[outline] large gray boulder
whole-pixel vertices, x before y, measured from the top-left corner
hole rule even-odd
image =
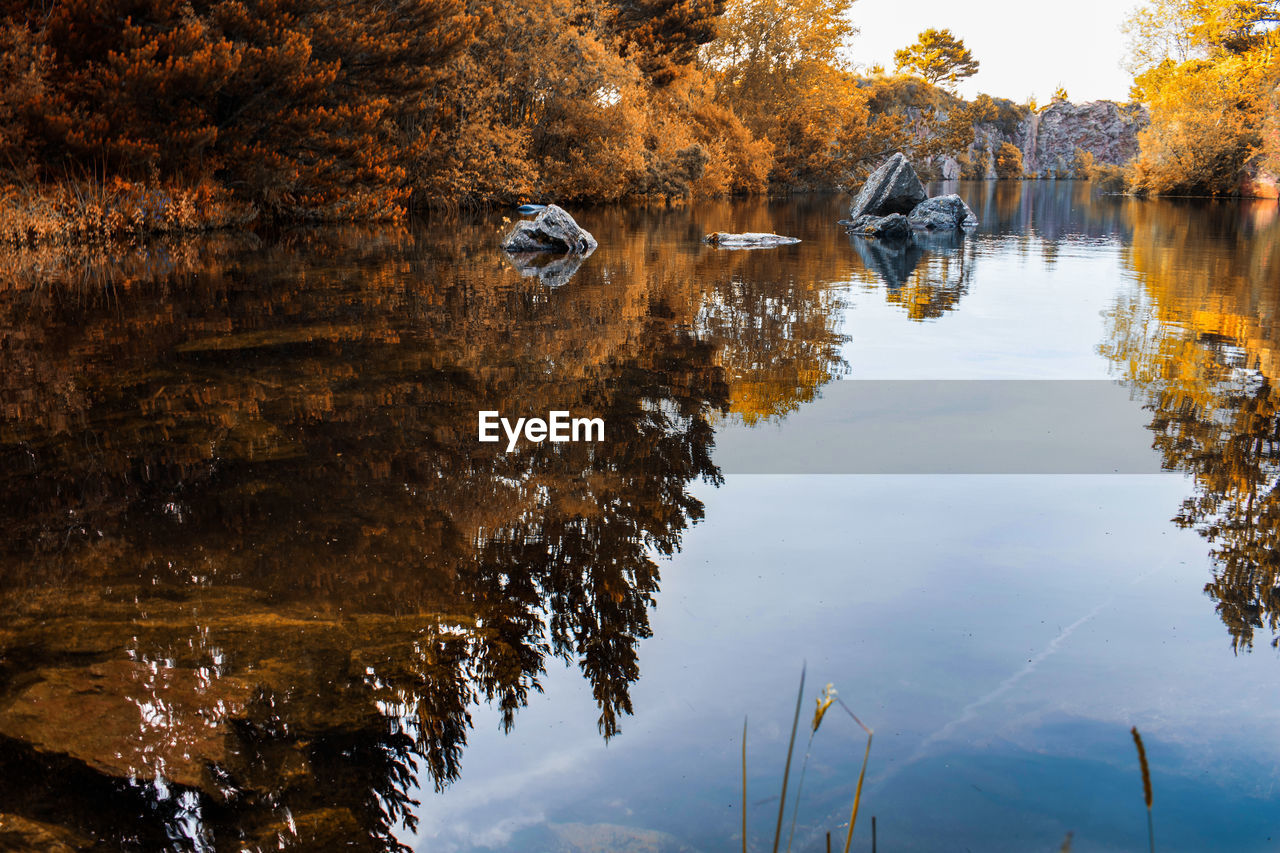
[[[597,242],[591,234],[580,227],[568,213],[556,205],[549,205],[532,220],[521,220],[503,241],[502,248],[509,253],[552,252],[559,254],[590,255],[597,247]]]
[[[895,153],[870,176],[862,187],[850,208],[849,219],[856,220],[863,215],[884,216],[894,213],[907,214],[918,204],[926,199],[927,195],[912,166],[901,153]]]
[[[841,222],[849,229],[850,233],[862,236],[868,236],[891,240],[907,238],[912,233],[908,218],[899,213],[894,213],[883,217],[866,214],[862,215],[851,221]]]
[[[978,218],[964,201],[955,193],[927,199],[919,204],[912,210],[907,218],[910,227],[915,230],[952,230],[978,226]]]

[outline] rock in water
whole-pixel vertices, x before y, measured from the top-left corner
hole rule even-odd
[[[721,248],[732,249],[765,248],[801,243],[800,238],[788,237],[770,233],[757,233],[751,232],[738,234],[723,232],[715,232],[704,237],[704,242]]]
[[[523,220],[517,223],[501,245],[504,250],[511,253],[546,252],[565,254],[588,255],[597,248],[597,242],[591,234],[579,226],[567,212],[555,205],[549,205],[532,220]]]
[[[930,198],[920,203],[912,210],[907,218],[910,228],[918,230],[953,230],[961,228],[974,227],[979,223],[977,217],[964,201],[956,193]]]
[[[881,217],[865,214],[852,221],[841,221],[851,233],[863,236],[872,236],[890,240],[907,238],[910,234],[911,229],[907,218],[898,212]]]
[[[902,153],[895,153],[870,176],[862,187],[850,208],[849,220],[856,220],[862,215],[885,216],[893,213],[906,214],[928,197],[913,168]]]

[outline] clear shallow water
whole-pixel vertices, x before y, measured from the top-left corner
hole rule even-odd
[[[1129,726],[1141,728],[1152,763],[1159,850],[1268,850],[1280,836],[1280,665],[1276,651],[1275,368],[1278,228],[1275,205],[1192,205],[1090,197],[1086,185],[961,185],[984,224],[967,239],[900,254],[848,239],[834,225],[845,199],[576,212],[602,247],[557,288],[521,275],[495,252],[502,214],[432,230],[302,232],[67,263],[48,274],[16,266],[0,299],[0,509],[8,536],[0,556],[0,830],[23,844],[184,849],[406,845],[420,850],[740,850],[740,725],[748,715],[748,837],[757,851],[770,843],[796,681],[807,660],[806,707],[829,680],[876,734],[854,849],[870,849],[869,816],[885,849],[1055,850],[1070,831],[1076,850],[1141,850],[1147,826]],[[1168,475],[752,476],[719,469],[715,437],[748,424],[788,443],[788,416],[855,379],[1112,379],[1131,385],[1138,431]],[[863,746],[849,718],[832,713],[813,742],[794,849],[823,849],[825,831],[841,839]],[[611,430],[606,444],[527,447],[509,456],[472,439],[479,407],[532,415],[554,407],[604,415]],[[766,252],[718,252],[699,245],[701,233],[730,229],[796,234],[800,246]]]

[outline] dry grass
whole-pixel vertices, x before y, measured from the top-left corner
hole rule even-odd
[[[814,738],[829,709],[837,703],[863,731],[867,737],[862,763],[854,795],[844,849],[845,853],[849,853],[860,805],[874,734],[839,697],[833,685],[828,683],[816,700],[817,704],[811,724],[807,747],[797,787],[786,851],[790,851],[793,843],[800,798]],[[774,853],[779,850],[783,823],[787,802],[788,785],[803,698],[807,667],[803,668],[784,769],[781,794],[773,844]],[[1148,825],[1149,851],[1155,853],[1154,832],[1152,815],[1153,797],[1150,770],[1143,741],[1137,729],[1133,726],[1131,733],[1138,753]],[[742,785],[742,853],[747,853],[747,814],[746,751],[747,722],[744,718],[741,757]],[[1068,853],[1072,849],[1073,833],[1068,832],[1060,847],[1060,853]],[[872,849],[874,853],[876,843],[875,818],[872,816]],[[826,851],[831,852],[831,833],[826,832]]]
[[[1147,810],[1150,853],[1155,852],[1152,812],[1153,798],[1150,772],[1145,749],[1141,736],[1135,726],[1130,729],[1137,751],[1140,764],[1143,785],[1145,806]]]
[[[850,850],[868,765],[873,733],[838,696],[834,686],[828,683],[817,699],[817,706],[812,720],[807,748],[797,788],[791,826],[786,850],[790,852],[794,836],[796,817],[805,774],[814,738],[829,708],[836,702],[868,736],[854,797],[844,849],[845,853]],[[800,714],[803,703],[806,668],[802,668],[800,684],[784,770],[781,794],[773,844],[774,853],[779,850],[786,807],[789,778]],[[744,718],[742,749],[742,844],[744,853],[747,849],[746,817],[747,803],[746,776],[746,747],[747,723]],[[831,835],[828,831],[826,835],[827,850],[831,850]]]
[[[153,182],[139,183],[113,179],[104,181],[72,181],[49,185],[15,184],[0,186],[0,246],[19,247],[128,242],[155,235],[200,232],[247,225],[255,219],[258,211],[250,205],[234,201],[228,191],[204,180],[191,186],[161,185]]]

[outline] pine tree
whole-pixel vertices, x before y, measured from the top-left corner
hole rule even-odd
[[[978,72],[979,65],[961,39],[955,37],[949,29],[940,30],[931,28],[920,33],[916,42],[895,52],[895,63],[898,70],[918,75],[930,83],[952,88],[961,80],[972,76]]]

